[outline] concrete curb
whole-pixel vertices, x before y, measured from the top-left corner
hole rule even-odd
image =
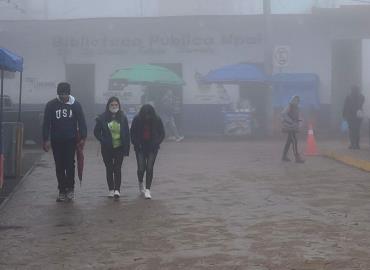
[[[340,162],[358,169],[368,172],[370,172],[370,161],[359,159],[353,157],[348,155],[343,154],[339,154],[333,151],[328,151],[323,153],[323,156]]]

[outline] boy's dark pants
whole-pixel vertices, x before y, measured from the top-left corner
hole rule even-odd
[[[76,139],[70,139],[65,141],[51,141],[52,150],[55,162],[57,181],[58,179],[58,188],[60,193],[65,193],[69,190],[73,190],[75,182],[74,178],[75,176],[75,163]]]

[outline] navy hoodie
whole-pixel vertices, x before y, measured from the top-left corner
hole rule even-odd
[[[73,96],[70,96],[69,101],[65,103],[56,98],[48,102],[46,105],[44,113],[43,130],[43,140],[48,141],[50,136],[51,141],[64,141],[72,139],[76,139],[77,135],[77,131],[79,130],[81,139],[85,139],[87,135],[87,131],[86,124],[82,108],[79,102],[77,102]]]

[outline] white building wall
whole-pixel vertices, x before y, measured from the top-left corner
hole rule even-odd
[[[0,20],[38,19],[43,20],[86,18],[121,17],[150,17],[200,15],[242,15],[259,14],[263,13],[263,0],[160,0],[108,0],[106,1],[98,0],[10,0],[0,0]],[[313,7],[326,8],[337,8],[343,5],[368,5],[367,1],[341,0],[271,0],[271,12],[274,14],[296,14],[311,13]]]
[[[27,32],[17,35],[12,34],[12,28],[7,28],[0,39],[0,43],[4,46],[17,54],[22,56],[24,60],[23,81],[23,103],[36,104],[44,103],[56,95],[55,91],[57,82],[64,80],[65,76],[63,61],[60,57],[58,57],[50,47],[46,45],[48,42],[46,38],[33,32]],[[19,79],[5,79],[5,89],[4,93],[10,96],[14,102],[18,101],[18,97]],[[31,27],[26,29],[30,31],[33,31]]]
[[[196,22],[189,20],[174,24],[164,20],[159,22],[154,19],[149,19],[143,22],[133,21],[123,21],[116,23],[98,20],[45,23],[41,22],[8,24],[2,44],[23,56],[25,61],[24,74],[24,90],[23,99],[24,103],[44,103],[55,95],[55,84],[65,79],[65,64],[95,64],[95,99],[97,103],[104,103],[106,98],[109,77],[116,69],[128,67],[135,64],[158,63],[182,63],[183,78],[186,83],[183,93],[183,103],[188,104],[217,103],[217,89],[200,89],[195,79],[195,73],[198,72],[204,75],[212,69],[218,68],[228,64],[243,62],[263,62],[263,51],[261,35],[253,26],[247,27],[241,24],[233,24],[222,22],[209,24],[205,22]],[[5,91],[16,101],[17,93],[11,89],[16,89],[16,83]],[[237,92],[234,88],[229,90],[233,100],[237,99]],[[14,36],[13,32],[16,29],[23,29]],[[149,27],[141,27],[145,23]],[[137,29],[133,33],[130,29]],[[117,42],[122,45],[116,46]]]
[[[324,104],[331,104],[331,41],[325,34],[313,29],[309,26],[307,26],[305,20],[297,19],[297,21],[292,20],[289,27],[279,28],[276,25],[271,32],[275,33],[273,37],[273,47],[278,46],[286,46],[290,47],[289,61],[287,67],[281,68],[274,68],[274,72],[303,73],[314,73],[318,75],[320,79],[319,94],[320,102]]]
[[[247,25],[242,21],[218,18],[205,20],[197,18],[190,20],[183,18],[182,20],[162,19],[128,20],[96,20],[41,22],[8,23],[4,26],[6,30],[0,38],[1,44],[24,56],[25,61],[24,82],[24,103],[44,103],[55,95],[55,85],[60,81],[65,80],[65,64],[95,64],[95,99],[97,103],[105,103],[109,77],[116,69],[128,67],[134,64],[159,63],[181,63],[184,81],[183,102],[187,104],[217,103],[217,91],[215,87],[208,89],[198,84],[195,78],[196,72],[205,75],[211,70],[230,64],[244,62],[263,63],[263,44],[261,34],[256,24]],[[320,78],[320,102],[326,104],[331,104],[331,44],[327,37],[314,32],[302,21],[303,25],[299,24],[292,25],[287,31],[274,27],[272,44],[290,46],[291,50],[289,65],[280,71],[298,73],[317,73]],[[5,91],[17,101],[17,80],[8,80],[11,86]],[[235,87],[226,87],[234,101],[239,97]],[[179,41],[186,45],[179,46]],[[17,29],[17,34],[12,34]]]
[[[362,41],[362,91],[365,97],[364,111],[366,116],[370,119],[370,39],[367,39]]]
[[[189,0],[185,1],[181,0],[109,0],[105,1],[97,0],[36,0],[11,0],[11,4],[6,1],[0,1],[0,20],[39,19],[52,19],[98,18],[109,17],[150,17],[173,16],[200,15],[230,15],[253,14],[258,14],[262,13],[262,0],[250,0],[246,1],[242,0]]]

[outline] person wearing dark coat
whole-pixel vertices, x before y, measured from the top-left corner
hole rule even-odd
[[[288,155],[289,149],[292,144],[293,151],[295,158],[296,163],[303,163],[304,161],[299,154],[298,149],[298,143],[296,134],[299,132],[299,122],[301,121],[299,118],[299,104],[300,100],[299,96],[293,96],[290,101],[287,107],[283,110],[282,115],[282,131],[287,134],[287,140],[283,152],[282,161],[290,161]]]
[[[151,199],[150,189],[152,184],[154,164],[161,144],[165,137],[164,127],[161,118],[156,113],[152,105],[148,104],[144,104],[141,108],[138,114],[134,118],[132,122],[130,131],[131,137],[131,141],[134,146],[137,162],[137,173],[140,193],[145,196],[146,199]],[[145,190],[144,187],[143,178],[146,172],[146,177]]]
[[[348,125],[350,144],[349,149],[360,149],[360,132],[363,114],[362,110],[365,98],[360,92],[360,88],[357,86],[351,86],[351,93],[346,97],[343,108],[343,118],[347,121]]]
[[[65,82],[60,82],[57,87],[57,97],[48,102],[45,107],[42,131],[43,137],[43,148],[45,152],[49,151],[51,146],[55,162],[55,166],[58,183],[59,194],[57,198],[57,202],[70,201],[74,199],[75,169],[75,158],[76,146],[83,149],[87,135],[87,128],[82,108],[79,102],[71,95],[71,87],[69,83]]]
[[[105,111],[96,118],[96,124],[94,128],[94,135],[101,145],[101,152],[106,169],[106,178],[109,190],[108,197],[120,198],[121,180],[122,177],[121,172],[122,164],[125,156],[129,156],[130,146],[130,137],[127,117],[121,109],[120,100],[116,97],[110,97],[107,103]]]
[[[167,134],[170,136],[169,139],[172,137],[177,142],[181,142],[184,138],[184,136],[180,135],[179,131],[177,127],[176,122],[174,117],[175,113],[175,103],[174,98],[175,98],[172,90],[167,90],[165,94],[163,96],[158,104],[157,111],[161,117],[162,120]]]

